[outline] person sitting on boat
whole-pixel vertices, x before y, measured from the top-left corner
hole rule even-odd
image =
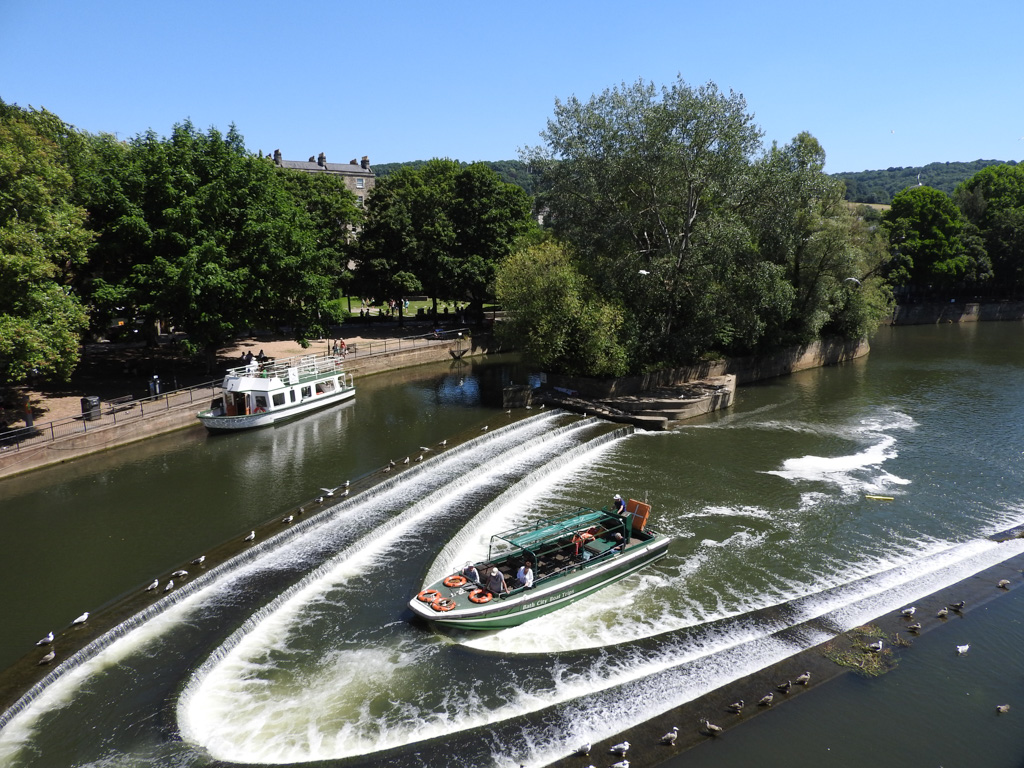
[[[507,594],[509,590],[502,572],[496,567],[492,567],[489,572],[486,587],[488,591],[495,595]]]
[[[470,563],[462,570],[462,574],[470,583],[480,583],[480,578],[479,573],[475,565]]]
[[[597,530],[596,526],[581,533],[578,533],[573,536],[572,542],[575,548],[574,555],[578,557],[584,549],[586,544],[596,539]]]
[[[626,547],[628,542],[619,531],[614,534],[614,539],[615,543],[613,547],[611,547],[609,551],[616,552],[622,552]]]
[[[626,503],[620,494],[616,493],[613,497],[612,512],[621,516],[626,516]]]
[[[528,559],[518,570],[516,578],[519,583],[525,588],[530,588],[533,586],[534,576],[531,563]]]

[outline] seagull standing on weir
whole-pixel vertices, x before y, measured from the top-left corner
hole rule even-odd
[[[47,645],[53,641],[54,637],[52,630],[43,638],[36,642],[35,646],[42,646]]]
[[[250,542],[254,541],[255,537],[255,533],[253,529],[245,538],[244,536],[244,541],[246,542]]]
[[[159,585],[159,579],[155,579],[145,588],[147,592],[156,590]]]
[[[630,748],[630,744],[628,741],[624,741],[611,747],[609,750],[610,753],[622,756],[626,755]]]
[[[73,626],[77,625],[81,625],[85,623],[88,619],[90,615],[89,612],[85,612],[75,619],[72,623]]]
[[[679,730],[677,726],[673,726],[671,730],[662,736],[661,743],[672,746],[676,742]],[[704,723],[707,723],[706,719]]]
[[[722,733],[724,729],[722,727],[712,723],[708,720],[704,718],[703,722],[705,730],[709,735],[714,736],[718,736]]]

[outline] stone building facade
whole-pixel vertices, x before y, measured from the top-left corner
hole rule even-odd
[[[343,178],[347,189],[356,196],[358,205],[362,207],[366,197],[373,188],[375,183],[375,175],[371,169],[368,157],[363,156],[360,161],[353,159],[348,164],[328,163],[326,159],[325,153],[321,152],[317,158],[312,156],[306,161],[283,160],[280,150],[275,150],[273,156],[274,164],[280,167],[311,173],[325,173]]]

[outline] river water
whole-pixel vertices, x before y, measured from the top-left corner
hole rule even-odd
[[[2,610],[0,666],[14,662],[43,634],[186,563],[210,548],[295,509],[348,479],[371,489],[327,501],[272,538],[262,535],[242,561],[205,573],[196,567],[132,629],[80,659],[0,730],[0,764],[7,766],[204,766],[224,763],[431,766],[538,766],[828,639],[823,630],[785,631],[811,619],[842,632],[1024,551],[1024,539],[996,545],[988,536],[1024,522],[1024,325],[1004,323],[881,329],[867,359],[740,388],[735,407],[660,433],[640,433],[577,415],[538,410],[504,413],[497,396],[502,384],[528,378],[512,364],[430,366],[364,379],[354,402],[295,422],[245,435],[211,438],[196,429],[0,483]],[[848,675],[686,754],[679,765],[954,765],[1019,766],[1024,758],[1024,682],[1022,589],[969,614],[974,630],[965,638],[962,624],[926,634],[893,674],[867,681]],[[490,533],[578,505],[604,506],[616,491],[652,502],[652,523],[676,537],[666,558],[586,601],[516,628],[489,634],[438,633],[411,622],[406,603],[425,582],[484,554]],[[999,702],[1017,706],[1009,716],[993,716]],[[953,645],[971,642],[969,655],[955,658]]]

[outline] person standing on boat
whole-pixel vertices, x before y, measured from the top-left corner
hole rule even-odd
[[[509,590],[502,572],[496,567],[492,567],[489,572],[486,587],[488,591],[495,595],[507,594]]]
[[[518,570],[516,578],[519,583],[525,588],[530,588],[533,586],[534,576],[532,569],[532,564],[528,559]]]
[[[470,563],[462,570],[462,574],[470,583],[480,583],[480,578],[479,573],[475,565]]]
[[[613,497],[612,511],[621,516],[626,516],[626,503],[620,494],[616,493]]]

